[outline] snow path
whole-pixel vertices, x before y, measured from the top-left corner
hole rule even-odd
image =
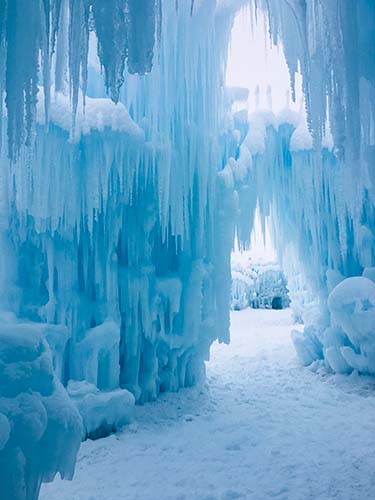
[[[273,499],[282,500],[375,500],[375,386],[373,380],[360,377],[342,377],[313,372],[298,365],[290,340],[291,320],[289,311],[246,310],[232,313],[232,345],[228,346],[215,344],[207,371],[207,387],[200,389],[188,389],[176,394],[164,394],[157,402],[137,408],[137,424],[105,439],[85,442],[81,449],[74,482],[57,481],[43,487],[41,497],[45,500],[222,500],[238,499],[259,500]]]

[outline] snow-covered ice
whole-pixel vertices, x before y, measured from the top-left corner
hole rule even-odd
[[[137,422],[120,433],[98,441],[87,441],[82,445],[73,482],[56,481],[42,486],[41,500],[224,500],[235,499],[258,500],[276,499],[281,500],[358,500],[374,498],[375,484],[375,383],[373,379],[354,374],[350,376],[330,375],[315,365],[315,371],[302,368],[297,361],[290,340],[291,310],[274,311],[245,309],[231,314],[232,345],[214,344],[207,372],[207,384],[203,387],[182,390],[178,393],[162,395],[156,402],[137,407]]]

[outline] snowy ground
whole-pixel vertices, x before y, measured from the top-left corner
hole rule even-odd
[[[341,377],[312,372],[298,366],[290,340],[291,320],[289,311],[248,310],[232,313],[232,346],[214,345],[208,369],[207,387],[200,389],[184,390],[177,394],[166,394],[155,403],[137,408],[137,424],[105,439],[85,442],[81,449],[74,482],[57,481],[42,488],[42,500],[221,500],[237,499],[260,500],[272,499],[285,500],[375,500],[375,381],[360,377]]]

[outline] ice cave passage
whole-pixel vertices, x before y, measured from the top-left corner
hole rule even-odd
[[[276,252],[288,279],[292,309],[303,327],[294,328],[292,339],[300,365],[292,376],[320,384],[310,370],[329,380],[349,380],[368,397],[340,407],[338,423],[351,436],[331,451],[339,456],[355,445],[352,463],[337,460],[334,470],[346,475],[345,492],[333,483],[320,498],[370,498],[374,490],[373,474],[356,475],[355,470],[371,471],[368,450],[359,461],[358,443],[373,445],[373,432],[368,418],[373,399],[372,388],[362,391],[362,383],[375,375],[375,0],[37,0],[0,0],[0,500],[37,500],[43,483],[52,482],[58,472],[62,479],[72,479],[81,442],[104,437],[133,422],[140,405],[152,416],[157,402],[182,388],[204,385],[211,344],[228,344],[232,290],[231,253],[236,238],[239,248],[247,250],[256,210],[262,225],[271,216]],[[226,85],[231,31],[242,8],[249,21],[249,34],[262,24],[265,45],[281,47],[287,66],[288,96],[277,110],[275,91]],[[205,498],[301,498],[299,489],[238,490],[230,485]],[[255,73],[260,64],[252,36],[241,43],[241,58]],[[366,413],[356,443],[353,414],[348,407]],[[249,324],[262,314],[247,309],[238,313]],[[340,398],[326,386],[327,405],[340,405]],[[278,358],[270,356],[271,380],[277,380]],[[314,424],[332,415],[321,407]],[[250,374],[260,359],[248,356]],[[251,474],[256,462],[248,461],[245,474]],[[188,391],[181,391],[176,400],[188,398]],[[285,79],[276,71],[277,88]],[[252,110],[239,104],[245,100],[253,104]],[[297,469],[298,482],[308,472]],[[285,319],[288,311],[272,311]],[[308,420],[308,401],[304,400],[305,416]],[[95,492],[81,498],[100,498]],[[316,498],[313,488],[305,498]],[[254,387],[253,399],[262,395]],[[140,489],[133,497],[145,498]],[[322,444],[322,434],[312,434]],[[204,500],[200,489],[196,499]]]

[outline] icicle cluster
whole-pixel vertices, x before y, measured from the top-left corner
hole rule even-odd
[[[16,304],[16,314],[31,320],[66,325],[71,334],[62,354],[63,380],[88,378],[82,371],[82,364],[89,362],[80,353],[92,329],[110,320],[118,323],[119,351],[117,385],[130,389],[139,401],[154,399],[159,392],[193,384],[201,377],[210,344],[214,338],[228,339],[229,261],[234,225],[222,222],[230,219],[232,211],[217,207],[217,172],[228,154],[229,143],[236,141],[221,125],[223,61],[228,39],[223,38],[221,51],[217,45],[216,33],[230,31],[230,17],[215,16],[215,4],[206,3],[192,19],[190,6],[165,9],[159,60],[151,74],[143,77],[129,77],[119,98],[132,110],[132,119],[121,101],[116,105],[104,98],[108,75],[103,79],[94,68],[90,67],[86,99],[78,97],[75,110],[76,119],[74,136],[70,130],[70,102],[61,92],[53,96],[49,108],[49,128],[42,127],[45,114],[42,104],[37,106],[35,147],[33,155],[24,147],[17,161],[10,164],[3,158],[4,188],[9,195],[8,208],[10,244],[17,261],[16,280],[19,290],[9,297],[8,304]],[[106,367],[110,356],[105,348],[95,354],[99,372],[88,381],[103,389],[111,389],[114,385]],[[218,286],[218,280],[224,280],[225,286]],[[99,51],[104,50],[99,39]]]
[[[271,36],[274,43],[282,42],[290,72],[292,92],[294,96],[295,75],[299,68],[303,76],[303,84],[308,116],[308,125],[313,134],[315,145],[320,147],[328,119],[330,124],[337,155],[349,163],[353,161],[361,163],[361,176],[366,175],[362,170],[366,168],[369,150],[374,140],[374,112],[375,106],[374,83],[374,52],[373,35],[375,27],[375,15],[373,2],[369,0],[346,0],[342,2],[322,2],[318,0],[288,0],[284,1],[272,0],[264,3],[263,7],[268,10]]]
[[[38,85],[43,85],[44,91],[46,122],[48,122],[51,82],[55,82],[56,90],[63,90],[65,83],[69,82],[72,107],[73,127],[80,88],[85,96],[87,81],[89,32],[94,31],[97,37],[100,62],[104,69],[106,88],[114,102],[118,102],[120,89],[124,80],[125,62],[130,73],[143,74],[150,72],[153,62],[156,26],[161,23],[159,0],[48,0],[41,2],[25,0],[1,0],[0,5],[0,96],[1,103],[5,92],[8,135],[8,154],[14,161],[23,143],[32,148],[34,144],[35,125]],[[39,61],[42,65],[39,74]]]

